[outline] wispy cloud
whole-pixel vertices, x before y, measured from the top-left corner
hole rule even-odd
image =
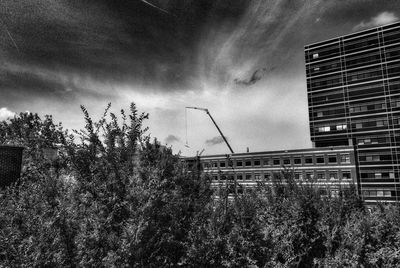
[[[167,136],[165,140],[166,145],[167,144],[170,144],[176,142],[180,142],[180,138],[174,135],[171,134]]]
[[[2,107],[1,109],[0,107],[0,121],[7,120],[9,118],[14,116],[15,114],[15,113],[11,111],[6,107]]]
[[[218,136],[214,137],[205,141],[206,145],[211,146],[219,144],[224,143],[224,141],[222,137],[221,136]]]
[[[230,24],[219,24],[209,28],[214,30],[207,32],[200,41],[199,62],[199,71],[205,80],[210,80],[220,85],[229,87],[233,84],[242,85],[251,85],[260,80],[262,74],[258,71],[264,66],[277,66],[282,65],[282,54],[277,51],[282,50],[282,46],[290,47],[290,44],[284,42],[287,37],[304,22],[304,18],[308,18],[312,14],[324,5],[324,1],[284,1],[247,1],[248,5],[245,11],[237,22]],[[284,57],[294,51],[290,49],[287,49]]]
[[[374,27],[376,27],[395,22],[399,20],[399,19],[394,12],[391,12],[385,11],[380,13],[374,17],[370,18],[371,19],[367,21],[363,21],[355,26],[354,26],[353,30],[356,31]]]

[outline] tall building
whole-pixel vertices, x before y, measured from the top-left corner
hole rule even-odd
[[[366,203],[373,203],[377,201],[394,202],[399,201],[400,197],[399,169],[400,145],[400,23],[392,24],[347,35],[305,46],[306,69],[311,139],[315,147],[321,147],[341,145],[355,145],[356,167],[359,191]]]

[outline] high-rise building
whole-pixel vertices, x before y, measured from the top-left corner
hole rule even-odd
[[[399,201],[400,197],[399,169],[400,145],[400,23],[391,24],[339,37],[305,46],[306,69],[311,139],[315,147],[321,147],[341,145],[355,145],[356,165],[359,191],[366,203],[373,203],[377,201],[392,202]]]

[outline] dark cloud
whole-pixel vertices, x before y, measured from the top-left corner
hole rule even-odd
[[[233,4],[223,1],[167,1],[163,4],[152,1],[127,1],[117,0],[87,1],[59,1],[54,3],[48,0],[30,1],[5,0],[0,3],[0,15],[4,24],[1,36],[1,48],[7,61],[22,65],[27,64],[79,75],[88,75],[100,81],[132,82],[153,85],[158,82],[167,89],[171,87],[178,88],[182,87],[192,79],[196,70],[196,57],[197,43],[207,25],[216,25],[220,22],[237,20],[246,9],[246,1],[237,1]],[[160,5],[168,13],[162,12],[151,5]]]
[[[1,87],[8,90],[14,91],[20,91],[22,93],[26,92],[35,95],[39,94],[45,96],[56,94],[61,94],[66,92],[65,86],[59,82],[50,80],[47,78],[36,74],[31,72],[18,72],[4,71],[0,73]]]
[[[205,141],[206,145],[211,146],[219,144],[224,143],[224,141],[222,137],[221,136],[218,136],[214,137]],[[228,139],[227,136],[226,138]]]
[[[171,134],[167,136],[165,140],[166,145],[167,144],[170,144],[176,142],[180,142],[180,138],[174,135]]]
[[[272,64],[280,70],[282,65],[291,66],[294,54],[299,55],[298,51],[307,41],[308,33],[314,30],[328,35],[330,31],[312,27],[316,17],[328,22],[334,20],[337,25],[343,25],[343,14],[349,10],[356,10],[356,14],[345,18],[355,20],[351,27],[369,17],[371,7],[377,7],[376,1],[298,1],[284,0],[280,1],[214,0],[99,0],[95,1],[67,0],[54,1],[50,0],[2,0],[0,4],[0,60],[19,66],[27,65],[46,70],[51,70],[71,76],[86,77],[99,82],[147,86],[146,88],[160,89],[165,91],[198,88],[194,83],[200,79],[214,79],[221,84],[232,81],[240,85],[251,85],[261,79],[262,75],[258,70],[254,72],[257,67]],[[0,89],[4,89],[0,80]]]
[[[112,90],[108,90],[84,87],[69,77],[64,77],[59,74],[28,67],[22,68],[17,68],[14,66],[7,66],[0,69],[0,90],[1,92],[0,105],[9,105],[15,103],[29,100],[34,101],[39,99],[43,100],[54,101],[54,100],[67,102],[76,103],[78,98],[84,97],[94,100],[105,100],[112,101],[116,97]]]
[[[239,85],[247,86],[252,85],[259,81],[265,75],[267,71],[267,68],[263,68],[256,70],[251,76],[249,79],[245,80],[237,79],[239,78],[234,79],[234,82]]]

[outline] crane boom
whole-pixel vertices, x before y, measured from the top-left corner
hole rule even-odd
[[[221,136],[228,147],[231,153],[233,154],[234,152],[231,147],[227,140],[220,129],[215,121],[211,115],[208,109],[204,108],[194,107],[185,107],[188,109],[192,109],[205,111],[207,114],[211,119],[218,131]]]

